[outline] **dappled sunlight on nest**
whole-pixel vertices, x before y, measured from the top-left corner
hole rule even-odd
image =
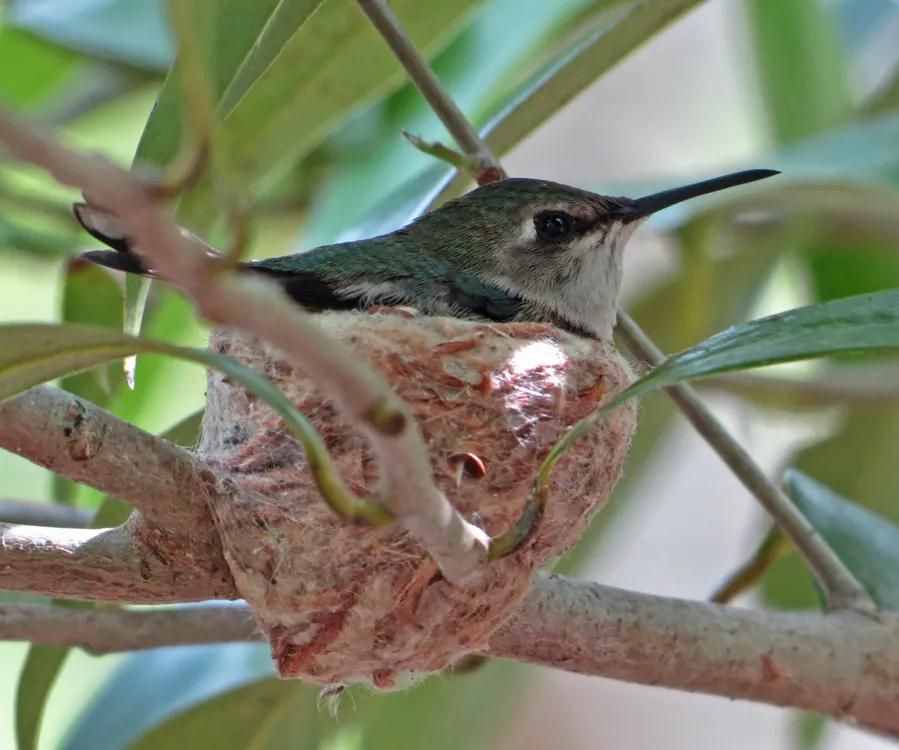
[[[483,645],[526,593],[532,572],[576,543],[592,513],[606,501],[618,477],[635,424],[635,406],[621,407],[561,459],[550,482],[546,513],[536,534],[515,554],[487,565],[484,574],[466,588],[449,585],[416,541],[398,525],[375,529],[341,521],[322,500],[307,469],[302,450],[267,406],[219,373],[211,373],[200,452],[243,490],[230,505],[213,509],[238,589],[253,607],[281,675],[330,684],[364,681],[384,689],[400,687],[413,675],[439,671]],[[317,319],[334,336],[377,368],[411,409],[427,444],[437,484],[463,516],[497,536],[518,518],[541,460],[570,425],[593,411],[603,398],[623,388],[633,378],[627,365],[609,344],[573,336],[545,324],[521,323],[494,325],[450,319],[387,314],[327,313]],[[211,346],[265,372],[316,426],[345,481],[360,496],[376,497],[379,470],[362,437],[339,418],[333,402],[322,399],[313,383],[264,344],[230,332],[216,332]]]

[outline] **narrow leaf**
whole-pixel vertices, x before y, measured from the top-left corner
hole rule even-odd
[[[15,719],[18,750],[36,750],[41,723],[48,696],[69,652],[70,648],[60,646],[32,645],[29,650],[20,675],[16,695],[16,715]]]
[[[636,382],[613,401],[616,405],[629,398],[657,388],[725,372],[746,369],[845,352],[899,348],[899,289],[860,295],[795,309],[732,327],[683,352],[672,356],[646,376]]]
[[[899,348],[899,290],[889,290],[803,307],[731,327],[693,347],[670,357],[648,374],[634,383],[592,414],[574,425],[552,449],[540,467],[536,490],[541,491],[560,457],[579,439],[586,434],[609,412],[631,398],[671,385],[725,372],[746,369],[845,352]]]
[[[789,470],[785,476],[785,485],[789,495],[814,527],[830,544],[844,563],[866,588],[879,606],[894,610],[899,609],[899,528],[884,517],[835,493],[827,486],[796,470]]]
[[[214,697],[179,714],[175,714],[146,733],[130,746],[134,750],[153,750],[157,748],[197,746],[201,747],[268,748],[281,719],[288,717],[303,730],[298,734],[306,741],[289,743],[292,748],[315,748],[319,746],[316,728],[317,719],[322,718],[318,709],[316,690],[299,682],[267,678]]]

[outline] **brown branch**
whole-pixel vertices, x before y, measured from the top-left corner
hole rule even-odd
[[[0,523],[53,527],[86,528],[90,526],[93,516],[91,512],[82,509],[69,506],[37,501],[0,500]]]
[[[899,617],[894,613],[882,614],[875,619],[849,611],[826,614],[759,611],[653,596],[552,576],[539,578],[522,607],[490,640],[491,655],[536,663],[591,675],[817,711],[899,737],[899,714],[896,699],[899,676]]]
[[[899,737],[899,714],[895,710],[896,686],[899,682],[899,616],[891,612],[872,619],[849,612],[827,614],[756,611],[642,594],[555,576],[540,576],[520,609],[491,639],[488,655],[563,669],[574,672],[818,711]],[[182,644],[259,640],[246,605],[180,607],[166,610],[73,610],[48,606],[0,605],[0,639],[80,646],[99,653]]]
[[[78,153],[0,110],[0,141],[17,157],[46,169],[62,184],[82,188],[91,201],[114,214],[155,269],[187,293],[209,321],[247,331],[270,341],[314,379],[367,436],[382,469],[384,502],[395,517],[419,539],[449,581],[460,582],[483,565],[489,540],[484,532],[461,517],[434,484],[430,461],[421,436],[405,405],[393,394],[383,379],[326,336],[314,321],[286,296],[278,284],[229,273],[223,264],[208,256],[204,242],[176,228],[146,185],[107,160]],[[130,485],[112,493],[141,505],[144,466],[131,466],[121,480]],[[171,512],[185,515],[170,505],[162,511],[146,497],[146,512],[172,519]],[[179,528],[192,529],[187,520]],[[121,451],[127,455],[141,455],[132,451]],[[178,466],[170,466],[173,476]]]
[[[189,552],[172,544],[159,545],[155,531],[147,528],[136,513],[128,523],[118,528],[101,530],[58,528],[5,524],[0,524],[0,589],[47,595],[55,597],[140,603],[159,603],[237,597],[232,580],[222,561],[217,568],[206,561],[186,556]]]
[[[696,429],[743,484],[768,512],[801,554],[825,591],[829,608],[873,612],[877,607],[867,592],[824,539],[779,487],[770,481],[752,457],[727,431],[688,384],[678,384],[664,389]],[[632,352],[645,362],[654,366],[661,364],[666,358],[632,318],[619,310],[617,331]]]
[[[224,598],[236,595],[207,503],[215,495],[232,493],[232,488],[222,487],[212,472],[189,451],[128,424],[90,402],[51,386],[40,386],[0,404],[0,446],[75,481],[81,482],[116,497],[124,498],[142,513],[131,522],[128,533],[137,550],[125,564],[132,572],[156,570],[160,577],[150,599],[157,602],[164,593],[166,582],[178,579],[174,589],[163,601],[206,598],[219,591]],[[86,581],[87,589],[60,595],[130,600],[117,590],[90,593],[92,584]],[[22,591],[16,580],[0,585]],[[53,594],[44,584],[39,590]],[[186,592],[183,597],[174,594],[178,591]]]
[[[48,645],[79,647],[95,655],[179,645],[219,643],[260,639],[251,610],[243,604],[190,605],[173,608],[142,610],[114,609],[75,609],[59,606],[32,604],[0,604],[0,640],[27,641]]]
[[[165,528],[187,530],[197,525],[212,525],[206,500],[215,489],[215,479],[212,473],[186,449],[130,425],[86,400],[52,386],[40,386],[0,404],[0,446],[75,481],[86,484],[108,494],[125,499],[141,511],[149,523],[158,523]]]

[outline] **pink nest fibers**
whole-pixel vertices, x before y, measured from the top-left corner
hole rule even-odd
[[[412,536],[398,524],[377,528],[343,522],[324,502],[307,467],[303,451],[270,407],[218,372],[210,372],[200,453],[239,488],[228,503],[212,508],[237,589],[254,609],[260,628],[268,638],[279,674],[331,685],[365,682],[382,689],[396,688],[414,676],[438,671],[486,647],[490,634],[509,617],[526,594],[533,573],[576,543],[594,513],[607,501],[620,474],[637,418],[634,403],[618,408],[562,457],[551,476],[544,517],[528,541],[508,557],[489,563],[474,586],[454,586],[442,578],[432,560]],[[454,319],[403,315],[328,312],[317,319],[330,334],[381,373],[411,409],[428,448],[436,484],[459,512],[495,537],[518,519],[542,459],[570,426],[632,381],[631,369],[610,343],[575,336],[544,323],[487,324]],[[374,496],[379,469],[360,433],[345,421],[312,380],[267,344],[229,330],[214,333],[211,346],[266,374],[316,426],[344,480],[358,496]]]

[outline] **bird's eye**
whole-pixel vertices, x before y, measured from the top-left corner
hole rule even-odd
[[[558,241],[566,238],[571,235],[574,227],[574,222],[571,216],[562,212],[544,212],[537,215],[534,220],[535,227],[538,237],[544,240],[553,241]]]

